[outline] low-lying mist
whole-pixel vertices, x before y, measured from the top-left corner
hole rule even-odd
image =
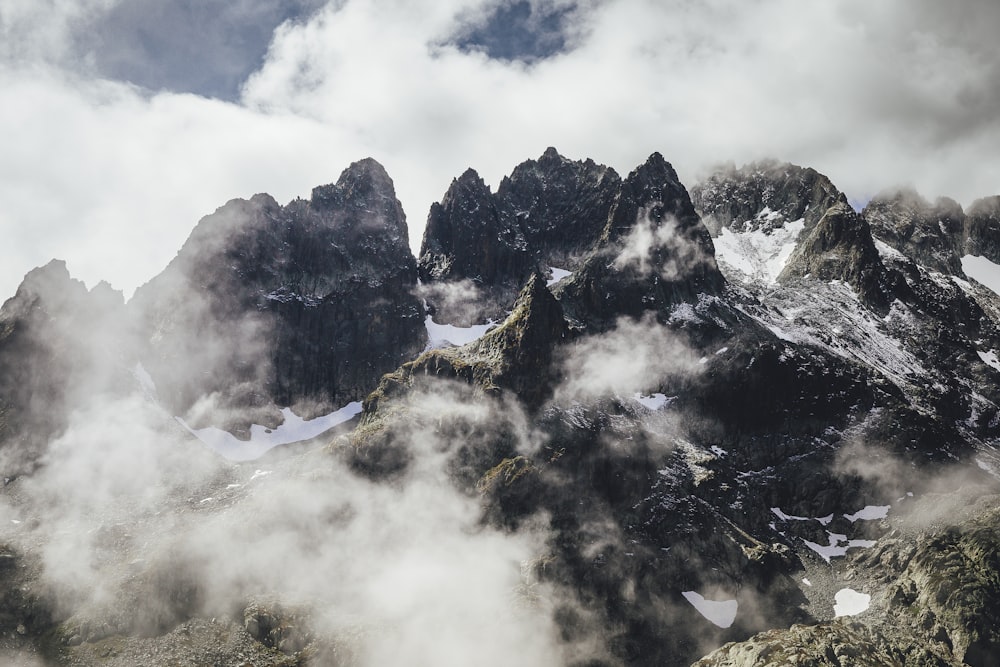
[[[530,526],[512,534],[483,526],[477,497],[459,491],[448,476],[448,460],[463,443],[461,428],[442,436],[435,424],[450,421],[482,426],[497,418],[488,405],[453,403],[454,391],[408,398],[414,426],[405,443],[412,455],[406,475],[385,484],[354,475],[339,457],[321,450],[290,460],[239,466],[226,462],[183,434],[168,414],[137,393],[122,399],[94,400],[91,408],[73,413],[67,430],[53,441],[39,471],[16,481],[15,492],[4,497],[4,541],[41,556],[43,586],[61,620],[111,624],[102,633],[158,634],[191,615],[238,617],[253,598],[273,599],[309,610],[311,632],[334,642],[352,641],[351,651],[362,665],[405,664],[555,664],[560,651],[541,585],[531,581],[529,563],[542,554],[544,535]]]

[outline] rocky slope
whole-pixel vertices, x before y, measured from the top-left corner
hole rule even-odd
[[[879,196],[858,214],[829,179],[816,171],[777,162],[723,168],[689,191],[658,152],[623,178],[604,166],[565,159],[553,149],[516,167],[494,192],[470,168],[431,209],[419,260],[406,248],[406,223],[387,174],[371,159],[352,164],[336,183],[282,207],[266,195],[231,202],[201,221],[173,263],[125,305],[103,288],[88,292],[57,263],[33,272],[0,313],[4,456],[35,462],[0,490],[0,584],[8,612],[0,616],[0,652],[45,664],[292,664],[761,665],[989,665],[1000,659],[996,628],[1000,414],[1000,298],[969,256],[995,261],[996,199],[981,200],[965,212],[948,200],[931,205],[910,192]],[[225,460],[198,441],[245,435],[291,443],[244,464]],[[329,409],[363,399],[360,418],[336,436]],[[180,414],[223,429],[186,430],[172,418]],[[436,326],[464,344],[443,344]]]

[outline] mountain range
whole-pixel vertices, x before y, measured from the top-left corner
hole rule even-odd
[[[692,665],[994,665],[1000,663],[1000,196],[968,206],[903,189],[881,193],[858,212],[828,178],[812,169],[775,161],[721,166],[689,190],[658,152],[625,176],[590,160],[574,161],[552,149],[515,167],[493,192],[472,168],[456,178],[429,212],[419,255],[409,250],[407,221],[388,173],[372,158],[354,162],[337,180],[283,206],[265,193],[231,201],[199,221],[174,260],[127,301],[104,282],[89,290],[58,260],[31,271],[0,311],[0,658],[23,665]]]

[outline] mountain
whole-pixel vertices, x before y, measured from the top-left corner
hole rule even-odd
[[[0,658],[37,664],[453,665],[990,665],[998,663],[1000,407],[1000,198],[981,199],[966,210],[950,199],[929,202],[911,191],[881,193],[858,213],[829,178],[812,169],[775,161],[722,166],[689,190],[657,152],[624,177],[590,160],[572,161],[551,148],[515,167],[494,192],[472,168],[457,177],[429,213],[418,258],[407,247],[407,224],[387,172],[370,158],[350,165],[336,182],[283,206],[265,194],[230,202],[198,223],[175,259],[126,303],[105,284],[88,291],[59,261],[34,270],[0,311],[0,527]]]
[[[369,159],[351,164],[336,183],[315,188],[309,201],[296,200],[283,207],[266,195],[232,201],[200,221],[176,257],[161,274],[139,289],[128,305],[144,337],[143,365],[156,378],[160,397],[179,415],[189,410],[199,398],[214,394],[229,409],[307,402],[338,406],[361,400],[382,375],[422,349],[426,342],[422,308],[414,293],[418,267],[409,251],[406,221],[391,180],[379,163]]]

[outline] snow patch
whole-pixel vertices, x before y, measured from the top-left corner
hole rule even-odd
[[[835,598],[834,611],[835,617],[849,616],[853,616],[867,611],[870,605],[871,595],[859,592],[849,588],[843,588],[835,594]]]
[[[811,519],[808,517],[804,517],[789,515],[783,512],[779,507],[773,507],[769,509],[780,519],[784,521],[807,521]]]
[[[563,269],[553,267],[549,267],[552,274],[552,278],[547,281],[547,286],[550,287],[572,274],[573,272]]]
[[[479,339],[495,326],[495,322],[491,319],[485,324],[475,325],[468,327],[460,327],[448,324],[439,324],[434,322],[431,315],[426,315],[425,324],[428,336],[428,344],[427,349],[433,349],[448,346],[449,344],[461,346]]]
[[[647,396],[639,393],[633,394],[633,399],[652,411],[658,410],[667,404],[669,400],[667,396],[661,393],[656,393]]]
[[[780,519],[784,521],[810,521],[814,520],[825,526],[832,522],[833,518],[832,514],[826,517],[815,518],[813,517],[803,517],[785,514],[779,507],[773,507],[769,509]]]
[[[901,262],[907,262],[908,258],[904,254],[880,240],[874,238],[875,246],[881,258]]]
[[[773,228],[759,228],[741,232],[735,232],[728,228],[723,228],[718,237],[714,239],[717,260],[725,264],[746,277],[770,285],[775,283],[795,248],[797,240],[805,225],[804,218]],[[765,209],[757,218],[771,222],[780,215]]]
[[[987,352],[977,351],[977,353],[981,360],[987,365],[999,371],[1000,371],[1000,360],[995,350],[991,350]]]
[[[290,408],[285,408],[281,411],[284,418],[283,423],[274,429],[255,424],[250,427],[250,439],[246,441],[240,440],[230,433],[219,428],[211,427],[200,429],[192,429],[180,416],[175,419],[187,430],[212,449],[227,459],[233,461],[247,461],[256,459],[275,447],[310,440],[351,419],[362,412],[362,402],[352,402],[340,409],[327,415],[310,420],[304,420],[296,415]]]
[[[859,520],[864,520],[868,521],[885,519],[891,508],[890,504],[885,506],[867,506],[853,514],[845,514],[844,516],[849,522],[853,523]]]
[[[966,255],[961,258],[961,263],[964,273],[994,292],[1000,295],[1000,266],[983,257],[971,255]]]
[[[870,548],[876,545],[876,541],[855,539],[856,540],[848,540],[847,536],[843,534],[832,533],[828,531],[829,541],[829,545],[821,545],[802,538],[803,543],[809,548],[820,555],[829,564],[832,558],[845,556],[849,548]]]
[[[738,610],[738,600],[730,600],[716,601],[708,600],[693,590],[682,593],[686,600],[705,618],[720,628],[728,628],[734,623]]]

